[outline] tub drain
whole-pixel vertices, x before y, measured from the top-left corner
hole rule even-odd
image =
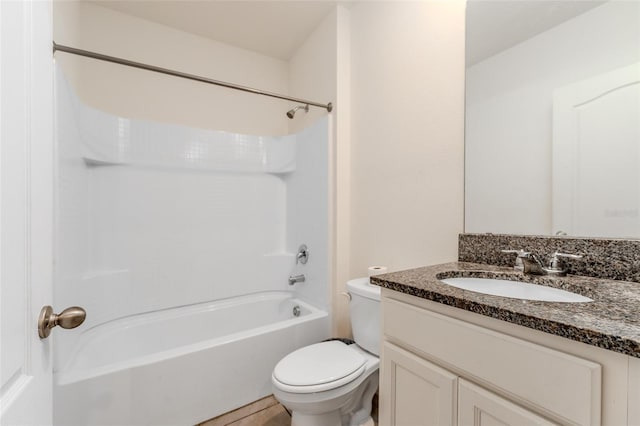
[[[301,312],[300,306],[296,305],[293,308],[293,315],[296,317],[300,316]]]

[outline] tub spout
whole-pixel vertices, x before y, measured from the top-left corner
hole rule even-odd
[[[301,275],[290,276],[288,280],[289,284],[289,285],[293,285],[296,283],[305,281],[305,277],[304,274],[299,274]]]

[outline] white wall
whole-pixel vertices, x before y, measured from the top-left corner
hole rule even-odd
[[[304,283],[297,283],[291,288],[297,292],[297,297],[325,310],[330,309],[330,279],[329,260],[330,256],[329,241],[329,179],[328,156],[331,133],[328,117],[317,119],[315,123],[296,135],[296,172],[283,176],[287,191],[286,222],[287,229],[286,238],[286,252],[296,253],[300,244],[306,244],[309,251],[309,258],[306,264],[291,264],[290,275],[304,274],[306,279]]]
[[[465,231],[471,232],[515,233],[522,234],[549,234],[556,231],[551,229],[551,166],[552,98],[554,89],[636,62],[640,60],[640,3],[611,1],[481,62],[467,69],[466,162]]]
[[[421,266],[455,260],[457,256],[457,235],[463,229],[463,125],[464,101],[464,1],[430,1],[426,2],[358,2],[351,10],[351,99],[352,103],[351,142],[351,246],[350,277],[364,276],[368,265],[386,265],[392,270]]]
[[[214,129],[248,134],[265,135],[286,134],[288,129],[287,103],[269,98],[118,65],[57,52],[56,59],[61,62],[80,96],[86,103],[112,113],[127,117],[177,123],[194,127]],[[54,40],[58,43],[189,73],[278,93],[286,93],[288,89],[288,66],[287,62],[191,34],[82,1],[55,1],[54,6]]]
[[[61,336],[56,356],[58,369],[87,329],[114,319],[174,307],[268,291],[295,291],[305,300],[324,310],[329,308],[328,273],[328,148],[330,137],[327,119],[322,119],[298,134],[278,137],[250,137],[169,124],[120,118],[83,106],[59,72],[57,77],[57,204],[55,306],[83,306],[89,314],[82,330]],[[295,251],[302,241],[309,245],[312,255],[308,264],[295,266]],[[290,288],[287,276],[304,272],[308,281]]]

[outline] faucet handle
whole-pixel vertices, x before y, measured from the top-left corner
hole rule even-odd
[[[518,257],[525,257],[531,254],[530,252],[527,252],[522,249],[517,250],[511,249],[504,249],[500,251],[503,253],[514,253],[518,255]]]
[[[300,263],[304,264],[303,265],[307,263],[309,256],[309,252],[307,246],[303,243],[298,249],[298,251],[296,255],[296,264]]]
[[[555,251],[551,257],[550,266],[551,269],[556,270],[560,269],[558,264],[559,260],[559,257],[562,257],[574,259],[579,259],[583,257],[582,255],[574,254],[562,253],[558,251]]]
[[[555,257],[564,257],[576,259],[582,258],[584,256],[577,254],[572,254],[562,253],[557,251],[552,255]]]

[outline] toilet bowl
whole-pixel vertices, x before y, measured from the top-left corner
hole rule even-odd
[[[372,399],[378,387],[380,335],[380,317],[379,313],[380,287],[370,285],[367,277],[349,281],[346,285],[350,295],[350,312],[355,344],[347,344],[338,340],[326,341],[301,348],[284,357],[274,368],[272,376],[273,392],[275,397],[292,412],[292,426],[357,426],[373,424],[371,417],[371,409]]]

